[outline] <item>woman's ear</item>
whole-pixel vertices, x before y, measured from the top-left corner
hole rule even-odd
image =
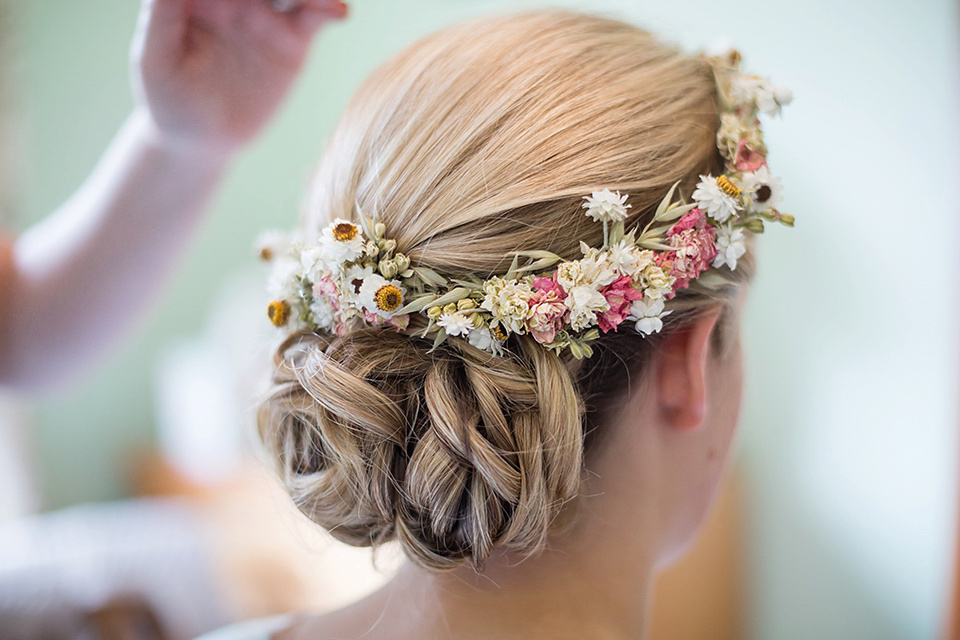
[[[718,309],[700,317],[684,327],[673,331],[662,340],[655,367],[656,379],[657,406],[664,424],[682,430],[694,429],[702,423],[706,408],[706,385],[707,363],[711,342],[710,338],[722,310]]]

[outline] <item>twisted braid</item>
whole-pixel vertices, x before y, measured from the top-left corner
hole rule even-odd
[[[363,547],[396,538],[415,561],[434,569],[452,569],[467,560],[480,566],[497,546],[528,552],[541,548],[560,506],[577,494],[581,469],[581,404],[569,372],[556,357],[524,339],[516,357],[494,357],[457,339],[429,354],[429,343],[387,330],[367,329],[342,338],[305,334],[287,341],[278,352],[274,391],[260,409],[261,437],[278,455],[282,475],[299,509],[342,541]]]
[[[644,227],[672,185],[689,194],[701,175],[723,169],[717,146],[717,90],[710,64],[663,44],[641,29],[618,21],[564,11],[535,11],[458,25],[422,40],[377,70],[358,91],[320,163],[303,220],[304,236],[315,236],[334,216],[357,221],[361,211],[386,225],[403,255],[447,278],[483,278],[507,271],[512,252],[536,248],[568,258],[579,255],[579,240],[598,247],[603,233],[582,214],[582,196],[603,185],[624,192],[634,204],[626,225]],[[353,546],[396,540],[419,565],[445,571],[465,563],[482,564],[498,546],[529,555],[543,548],[561,507],[579,492],[584,450],[645,365],[656,341],[627,331],[605,333],[594,344],[596,355],[578,366],[535,344],[530,336],[511,336],[505,356],[493,357],[454,337],[432,352],[427,341],[386,328],[369,327],[340,337],[301,333],[278,350],[274,388],[260,410],[260,431],[279,463],[282,476],[303,513]],[[691,287],[675,299],[668,324],[680,324],[706,306],[722,303],[717,293]],[[738,267],[733,277],[747,279],[751,269]]]

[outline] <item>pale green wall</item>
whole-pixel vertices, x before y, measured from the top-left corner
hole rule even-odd
[[[956,501],[958,270],[956,240],[960,235],[956,202],[958,82],[956,5],[950,1],[744,2],[610,0],[587,7],[612,9],[692,48],[726,38],[746,51],[748,65],[795,90],[797,101],[769,130],[773,168],[784,177],[786,203],[799,220],[795,231],[774,230],[760,242],[761,269],[749,303],[747,350],[750,375],[740,439],[751,488],[749,543],[754,637],[765,639],[934,638],[946,588]],[[168,340],[200,331],[209,298],[227,274],[249,263],[249,244],[261,228],[292,222],[305,176],[352,90],[376,64],[418,36],[466,15],[544,3],[471,0],[355,0],[348,23],[334,27],[320,39],[302,83],[266,136],[239,162],[161,304],[103,367],[71,390],[45,397],[36,407],[38,467],[49,507],[122,496],[124,455],[152,439],[152,367]],[[25,184],[19,228],[48,213],[80,183],[130,107],[125,58],[137,4],[131,0],[23,0]]]
[[[38,467],[47,507],[122,496],[125,456],[132,448],[150,445],[152,433],[152,374],[157,355],[170,338],[199,331],[209,299],[227,274],[250,263],[250,245],[263,227],[291,224],[298,208],[302,186],[327,136],[355,87],[380,61],[417,37],[478,8],[481,3],[380,2],[355,4],[349,24],[333,27],[320,38],[296,92],[263,137],[239,160],[163,300],[104,365],[66,391],[53,393],[36,404]],[[106,0],[21,2],[21,42],[26,136],[26,183],[16,225],[21,228],[51,211],[80,184],[133,104],[128,86],[127,54],[138,3]]]

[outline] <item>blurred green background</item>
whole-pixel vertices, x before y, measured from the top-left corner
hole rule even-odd
[[[123,497],[125,461],[131,449],[150,446],[153,436],[153,365],[170,337],[198,333],[213,296],[228,274],[253,264],[251,246],[258,233],[268,226],[287,226],[294,222],[305,182],[331,130],[355,87],[381,60],[415,38],[469,11],[470,3],[462,3],[456,12],[429,10],[421,3],[416,12],[398,2],[353,6],[350,26],[333,26],[319,38],[306,71],[291,98],[259,141],[238,160],[163,299],[109,360],[84,380],[38,401],[35,411],[39,477],[46,507],[54,508],[84,501]],[[20,63],[20,119],[24,128],[21,172],[24,180],[13,224],[21,229],[57,208],[82,182],[132,106],[127,57],[138,3],[101,0],[82,2],[48,1],[17,4]]]
[[[238,160],[163,298],[110,356],[86,378],[31,402],[30,446],[45,509],[123,497],[131,452],[155,445],[155,366],[173,340],[200,334],[212,300],[228,276],[253,267],[251,243],[262,228],[292,225],[312,166],[353,90],[377,64],[423,34],[472,15],[547,4],[606,11],[644,25],[692,50],[726,40],[745,52],[746,66],[794,90],[797,102],[767,128],[774,171],[784,178],[786,208],[798,217],[796,230],[773,229],[759,244],[760,271],[750,299],[747,322],[748,382],[739,446],[749,485],[754,638],[934,638],[939,628],[952,558],[957,495],[958,298],[960,267],[957,262],[960,83],[957,4],[947,0],[807,3],[608,0],[590,3],[483,0],[356,0],[349,20],[322,33],[296,90],[263,136]],[[26,0],[14,3],[16,164],[20,180],[8,224],[19,231],[51,212],[80,185],[132,107],[126,57],[138,7],[133,0]]]

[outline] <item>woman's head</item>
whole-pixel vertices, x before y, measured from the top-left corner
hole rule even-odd
[[[579,241],[600,247],[604,232],[582,214],[582,195],[607,187],[630,195],[628,225],[647,222],[674,182],[688,195],[702,174],[721,173],[724,161],[717,149],[718,95],[710,64],[657,42],[649,33],[624,23],[568,12],[537,12],[477,21],[451,28],[424,39],[378,69],[359,90],[335,132],[318,171],[304,221],[304,235],[314,237],[334,218],[377,217],[411,261],[449,278],[503,274],[516,251],[547,250],[570,260],[579,254]],[[592,358],[580,360],[545,349],[529,335],[511,336],[504,356],[493,356],[453,338],[431,352],[432,341],[389,327],[367,327],[339,336],[307,332],[289,339],[278,352],[275,385],[259,416],[262,436],[278,457],[284,478],[303,513],[352,545],[373,545],[396,538],[420,565],[447,570],[469,561],[479,566],[497,546],[528,554],[543,548],[558,514],[580,491],[586,456],[633,398],[642,396],[660,345],[669,351],[678,338],[708,324],[709,356],[719,362],[732,347],[734,331],[715,330],[715,323],[736,324],[723,310],[751,269],[748,256],[721,291],[693,285],[676,295],[663,334],[645,338],[627,328],[600,336]]]

